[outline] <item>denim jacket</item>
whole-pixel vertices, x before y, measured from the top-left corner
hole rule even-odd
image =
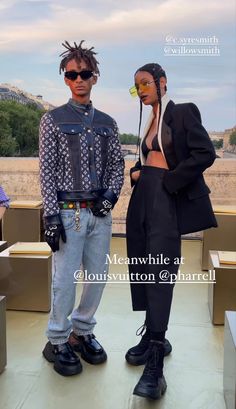
[[[40,146],[39,150],[41,190],[44,204],[44,216],[52,216],[59,213],[58,198],[58,192],[83,192],[83,197],[91,200],[91,194],[102,195],[115,204],[118,199],[123,184],[124,174],[124,161],[119,140],[117,125],[113,119],[108,115],[94,108],[92,103],[85,105],[80,104],[70,99],[67,104],[61,106],[47,113],[42,117],[40,125]]]

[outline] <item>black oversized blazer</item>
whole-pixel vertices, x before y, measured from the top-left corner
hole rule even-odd
[[[175,155],[175,162],[173,165],[173,159],[169,170],[165,175],[163,180],[164,186],[170,194],[174,194],[176,198],[176,204],[179,228],[181,234],[191,233],[213,227],[217,227],[217,223],[214,215],[209,197],[210,191],[204,180],[203,173],[206,169],[212,165],[216,157],[215,150],[207,132],[201,122],[201,115],[196,105],[192,103],[175,104],[171,99],[167,105],[163,117],[161,133],[161,140],[164,153],[168,164],[169,146],[168,142],[172,137],[172,141]],[[142,166],[140,160],[130,172]]]

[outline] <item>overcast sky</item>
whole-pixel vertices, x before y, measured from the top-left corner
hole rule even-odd
[[[0,0],[0,82],[13,84],[35,95],[42,94],[44,99],[56,105],[64,104],[70,98],[70,93],[58,71],[60,60],[59,54],[64,51],[61,44],[64,40],[80,42],[83,38],[87,46],[94,46],[100,65],[101,76],[92,93],[92,100],[96,107],[107,112],[116,119],[121,132],[137,133],[139,106],[138,100],[129,96],[128,90],[133,84],[133,74],[138,67],[148,62],[158,62],[166,71],[168,79],[168,94],[176,102],[186,102],[191,101],[197,104],[200,109],[205,127],[209,130],[220,131],[234,126],[236,122],[236,89],[235,85],[236,57],[235,0],[200,0],[196,2],[185,0],[131,0],[127,1],[117,0]]]

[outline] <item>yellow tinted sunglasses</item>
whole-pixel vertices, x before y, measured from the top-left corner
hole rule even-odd
[[[141,92],[145,92],[149,91],[150,85],[151,84],[155,82],[155,80],[147,82],[143,83],[138,84],[140,85],[135,85],[130,88],[129,91],[131,96],[133,97],[137,97],[138,95],[138,91],[140,90]]]

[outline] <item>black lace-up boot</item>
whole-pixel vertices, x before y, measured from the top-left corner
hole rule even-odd
[[[164,343],[159,341],[154,340],[150,340],[148,354],[147,362],[144,369],[143,373],[139,381],[135,387],[133,393],[135,395],[152,399],[159,399],[165,393],[167,386],[165,379],[163,375],[164,347]]]
[[[137,329],[136,336],[141,335],[142,337],[139,343],[135,346],[130,348],[127,352],[125,356],[126,361],[130,364],[136,366],[140,365],[144,365],[147,361],[148,355],[148,351],[150,340],[150,331],[146,326],[144,323],[138,330]],[[164,341],[164,355],[166,356],[170,354],[172,350],[172,347],[170,343],[166,338]]]

